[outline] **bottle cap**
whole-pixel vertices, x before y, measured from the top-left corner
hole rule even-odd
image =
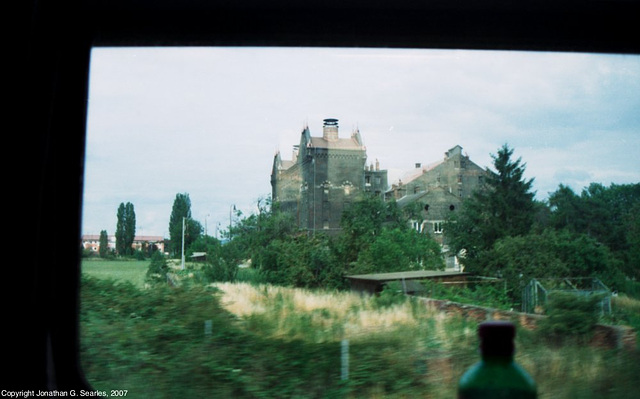
[[[480,324],[478,330],[478,334],[481,341],[480,348],[483,355],[496,356],[509,356],[514,354],[514,340],[516,333],[515,327],[512,322],[502,321],[490,321]]]

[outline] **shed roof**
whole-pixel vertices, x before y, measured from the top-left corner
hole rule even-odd
[[[408,271],[404,272],[382,273],[371,274],[355,275],[346,276],[346,278],[353,280],[362,280],[383,282],[388,281],[407,279],[417,279],[432,278],[456,276],[465,276],[470,274],[468,273],[427,270],[423,270],[419,271]]]

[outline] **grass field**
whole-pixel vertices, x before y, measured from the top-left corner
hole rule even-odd
[[[141,289],[144,285],[144,280],[150,261],[120,261],[98,260],[82,260],[82,273],[94,277],[104,279],[111,279],[120,282],[128,281]]]

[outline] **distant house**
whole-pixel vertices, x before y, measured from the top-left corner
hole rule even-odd
[[[443,227],[445,222],[453,212],[459,212],[463,205],[464,200],[470,198],[474,191],[484,188],[484,180],[490,172],[471,161],[468,156],[463,154],[461,146],[457,145],[445,153],[442,160],[426,166],[418,163],[413,170],[408,172],[385,193],[385,201],[395,200],[400,208],[415,206],[420,209],[420,213],[415,219],[411,221],[413,228],[434,238],[443,248],[444,253],[448,253],[448,247],[443,232]],[[455,253],[445,257],[448,269],[458,269],[459,267]]]
[[[135,236],[132,246],[135,250],[142,250],[146,247],[151,246],[155,246],[159,251],[164,252],[164,237],[160,236]],[[82,247],[86,250],[98,253],[100,249],[100,235],[84,235],[81,237],[82,243]],[[108,246],[110,250],[115,250],[116,246],[115,235],[108,235]]]

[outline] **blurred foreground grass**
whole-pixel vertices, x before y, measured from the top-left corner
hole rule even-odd
[[[433,312],[403,296],[363,296],[349,292],[304,290],[262,285],[220,283],[213,285],[187,284],[179,288],[164,287],[140,288],[147,268],[141,263],[127,264],[116,262],[101,271],[83,267],[81,319],[81,362],[88,379],[97,390],[128,389],[130,398],[172,398],[195,397],[224,398],[454,398],[458,378],[478,357],[474,322]],[[519,331],[517,359],[533,376],[539,385],[540,398],[639,398],[640,358],[637,351],[610,351],[575,345],[553,346],[535,332]],[[349,339],[349,380],[341,380],[341,341]],[[103,278],[107,270],[115,273],[112,279]],[[138,283],[124,283],[128,276]]]

